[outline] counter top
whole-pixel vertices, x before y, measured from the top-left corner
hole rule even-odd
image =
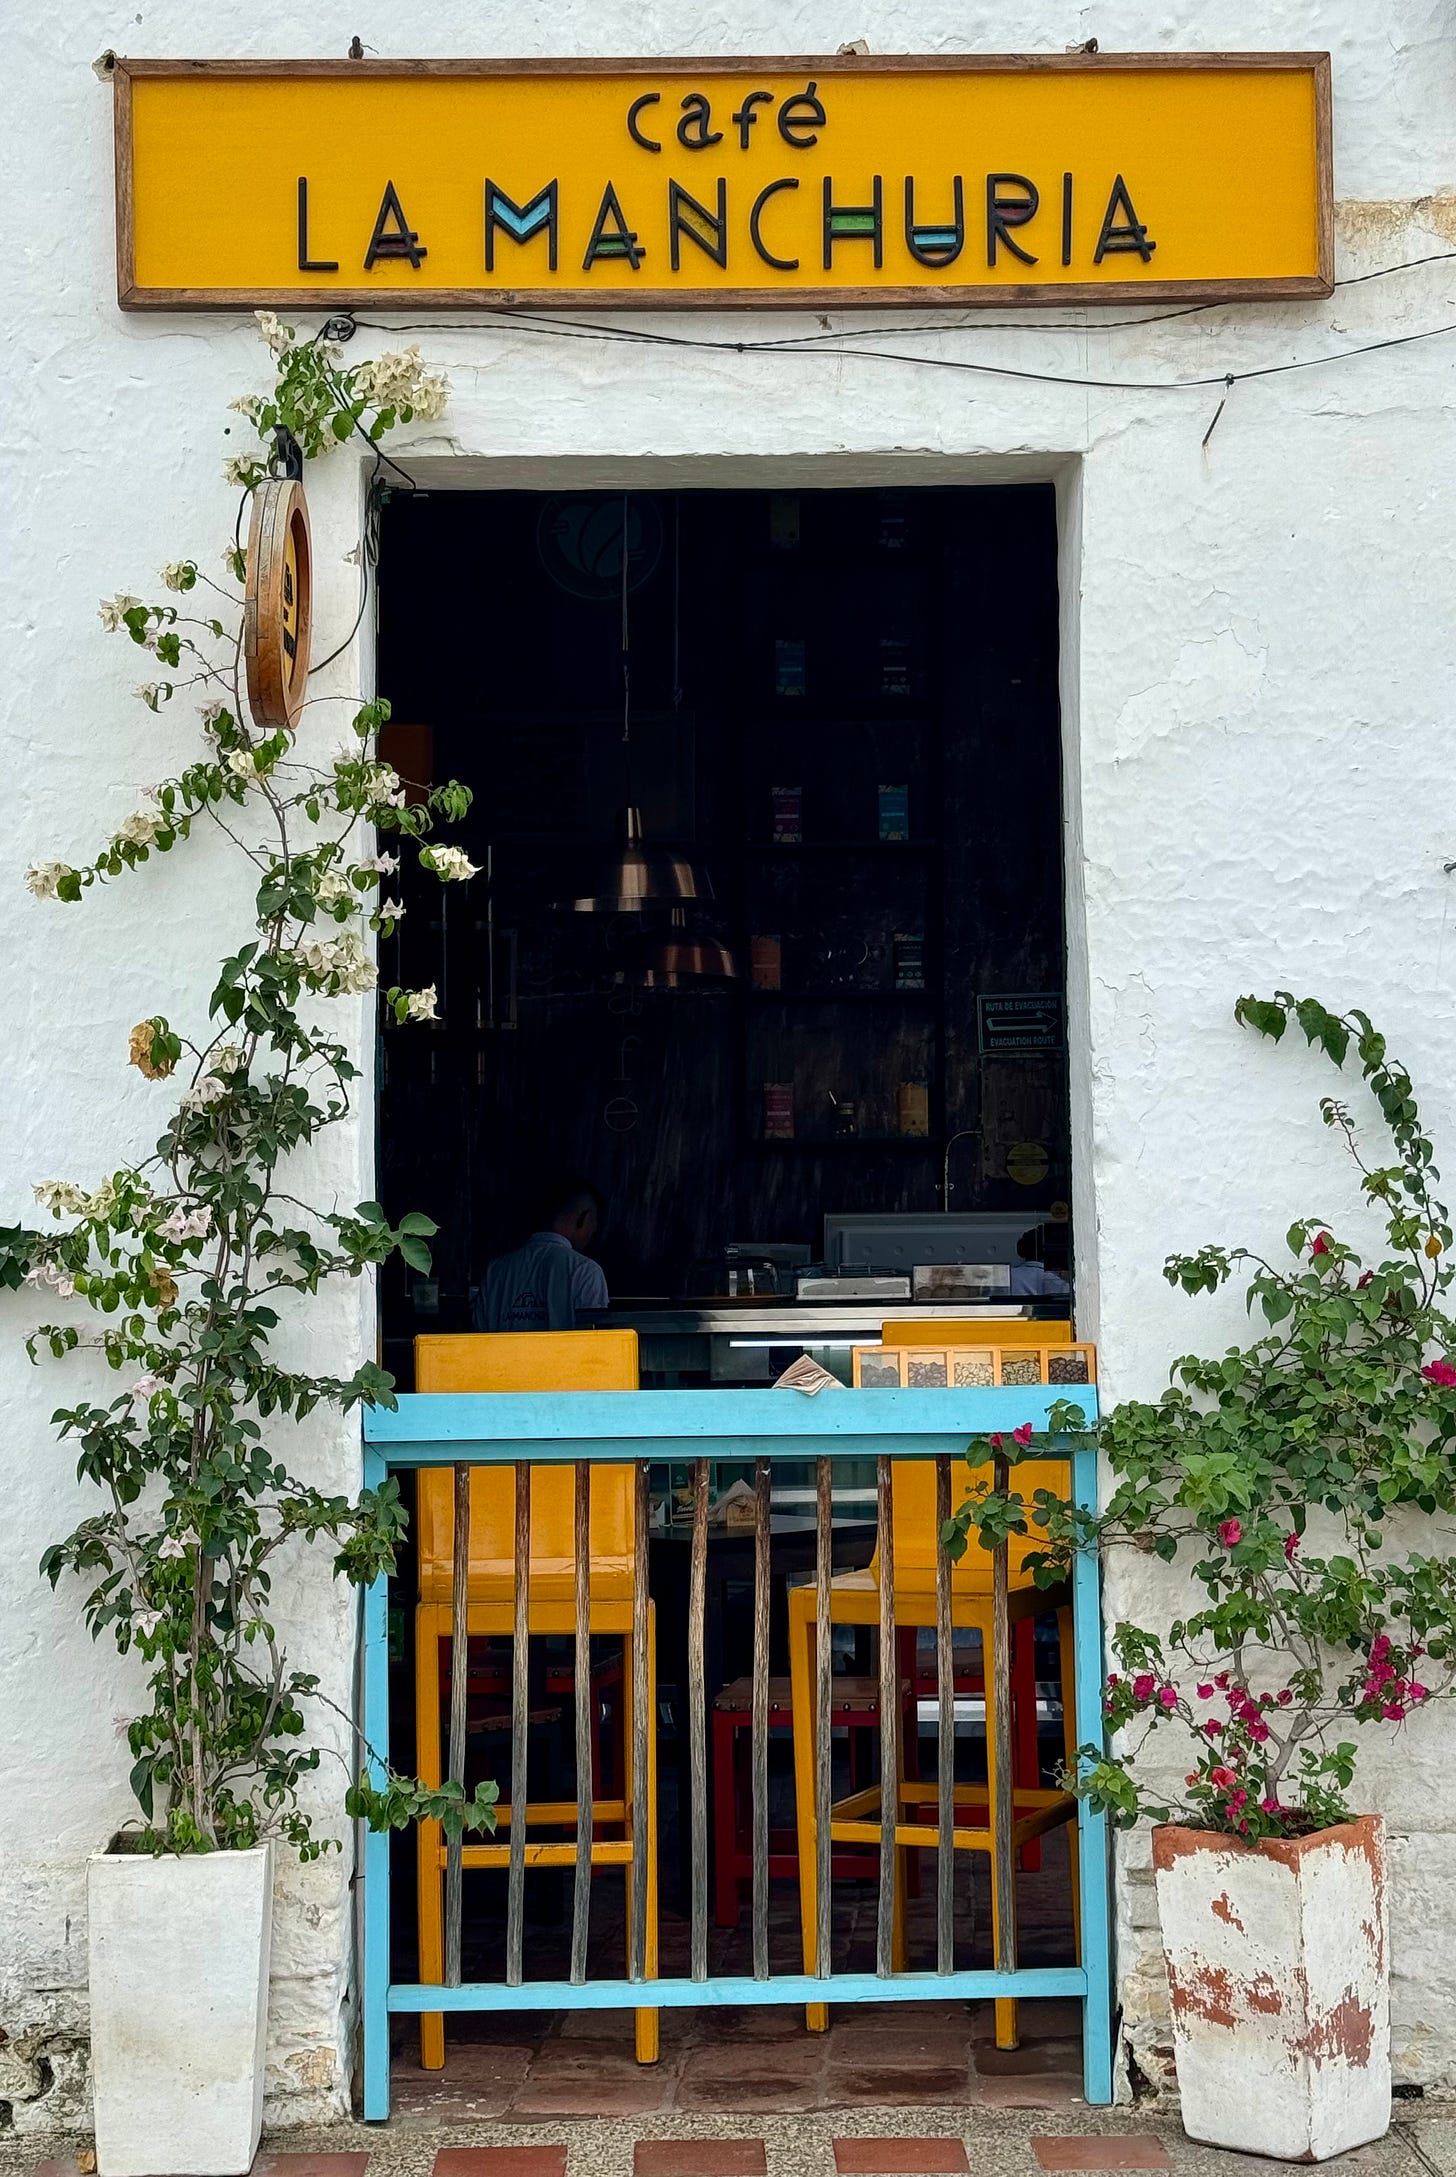
[[[786,1300],[746,1308],[735,1303],[613,1309],[582,1318],[583,1327],[624,1328],[658,1336],[731,1336],[761,1339],[772,1336],[776,1342],[813,1344],[830,1338],[878,1341],[883,1324],[948,1320],[1007,1321],[1025,1319],[1030,1310],[1016,1305],[960,1303],[914,1303],[876,1301],[802,1305]]]

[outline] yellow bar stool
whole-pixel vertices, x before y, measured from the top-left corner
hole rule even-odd
[[[984,1852],[991,1857],[993,1942],[1009,1904],[999,1895],[993,1834],[996,1780],[991,1556],[975,1540],[952,1569],[951,1626],[979,1630],[982,1646],[988,1766],[987,1785],[956,1784],[954,1850]],[[789,1633],[804,1971],[811,1975],[817,1968],[815,1764],[815,1686],[816,1590],[812,1581],[789,1592]],[[897,1629],[935,1627],[937,1542],[934,1462],[897,1459],[892,1468],[894,1555],[894,1620]],[[1070,1587],[1037,1588],[1024,1560],[1038,1546],[1035,1537],[1011,1538],[1009,1625],[1055,1610],[1058,1622],[1064,1750],[1070,1765],[1077,1747]],[[1075,1799],[1062,1790],[1015,1786],[1014,1848],[1069,1822],[1073,1917],[1080,1957]],[[865,1570],[836,1574],[830,1585],[830,1624],[878,1627],[880,1612],[879,1551]],[[878,1815],[881,1792],[877,1784],[836,1803],[831,1810],[831,1843],[884,1846]],[[932,1816],[897,1822],[895,1833],[895,1971],[905,1966],[903,1853],[938,1846],[939,1830]],[[1012,1468],[1014,1485],[1029,1499],[1039,1487],[1065,1494],[1068,1477],[1065,1461],[1024,1461]],[[937,1801],[937,1785],[905,1780],[902,1747],[897,1799],[908,1815]],[[952,1506],[962,1503],[974,1484],[989,1481],[989,1470],[962,1459],[952,1464]],[[1017,2041],[1017,2006],[1013,1999],[995,2001],[997,2045],[1014,2048]],[[827,2030],[828,2005],[807,2006],[808,2030]],[[961,1809],[984,1809],[984,1823],[961,1825]]]
[[[635,1822],[646,1820],[646,1979],[656,1978],[658,1962],[655,1613],[648,1603],[647,1714],[632,1714],[632,1635],[636,1581],[648,1572],[634,1561],[633,1466],[594,1466],[591,1474],[589,1616],[590,1633],[619,1636],[624,1644],[625,1780],[621,1799],[594,1799],[588,1848],[593,1865],[622,1865],[628,1878],[627,1925],[631,1929],[631,1856]],[[637,1336],[633,1330],[426,1336],[415,1339],[416,1390],[431,1393],[637,1389],[639,1380]],[[419,1471],[416,1523],[419,1581],[415,1634],[417,1775],[429,1787],[442,1778],[440,1643],[450,1636],[454,1529],[452,1472],[447,1468]],[[514,1472],[482,1465],[472,1470],[467,1612],[468,1633],[510,1638],[514,1625]],[[528,1624],[531,1635],[575,1632],[574,1478],[571,1466],[532,1465]],[[419,1977],[422,1984],[444,1983],[444,1842],[439,1823],[421,1821],[417,1827]],[[498,1807],[498,1826],[508,1836],[512,1821],[576,1829],[575,1800]],[[441,2069],[446,2058],[443,2014],[421,2015],[422,2068]],[[659,2053],[659,2012],[640,2008],[635,2012],[637,2060],[654,2063]],[[528,1847],[526,1865],[574,1866],[582,1839]],[[632,1745],[637,1728],[647,1732],[647,1807],[634,1808]],[[506,1868],[508,1842],[464,1846],[464,1868]]]

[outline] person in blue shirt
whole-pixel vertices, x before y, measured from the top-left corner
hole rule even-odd
[[[575,1180],[560,1186],[549,1199],[546,1223],[521,1246],[492,1262],[475,1301],[475,1329],[492,1333],[574,1330],[582,1313],[607,1309],[610,1299],[604,1273],[587,1252],[599,1228],[604,1204],[595,1187]]]

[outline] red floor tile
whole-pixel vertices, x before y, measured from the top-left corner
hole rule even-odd
[[[363,2177],[370,2158],[368,2151],[326,2151],[322,2152],[263,2150],[255,2157],[249,2177]]]
[[[1031,2144],[1041,2169],[1054,2172],[1083,2171],[1164,2170],[1171,2168],[1165,2143],[1155,2135],[1070,2135],[1033,2136]]]
[[[442,2149],[436,2154],[433,2177],[566,2177],[567,2148],[564,2143],[545,2145],[509,2145],[486,2147]]]
[[[949,2137],[865,2138],[834,2139],[833,2146],[838,2177],[961,2177],[970,2170],[965,2147],[961,2139]]]
[[[766,2148],[762,2139],[721,2139],[637,2141],[634,2151],[634,2177],[766,2177]]]

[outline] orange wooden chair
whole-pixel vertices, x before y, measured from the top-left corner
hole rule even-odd
[[[647,1901],[646,1978],[657,1973],[657,1876],[655,1619],[649,1603],[646,1715],[632,1714],[632,1625],[636,1582],[648,1572],[634,1562],[632,1466],[594,1466],[591,1477],[589,1631],[623,1639],[627,1749],[638,1727],[648,1734],[648,1806],[634,1808],[630,1750],[621,1798],[592,1800],[591,1863],[624,1866],[628,1887],[627,1925],[631,1929],[631,1864],[634,1823],[645,1819]],[[636,1389],[639,1381],[637,1336],[631,1331],[426,1335],[415,1340],[416,1390],[428,1393]],[[422,1469],[418,1477],[416,1527],[419,1579],[415,1649],[417,1774],[425,1785],[438,1785],[442,1774],[442,1642],[450,1637],[454,1531],[451,1469]],[[572,1633],[575,1627],[574,1478],[570,1465],[532,1464],[528,1623],[531,1634]],[[482,1465],[472,1471],[467,1616],[469,1633],[510,1638],[514,1623],[514,1473]],[[441,1984],[444,1970],[443,1881],[446,1853],[439,1823],[420,1822],[417,1833],[420,1981]],[[576,1830],[575,1800],[498,1806],[498,1834],[508,1835],[518,1811],[527,1824]],[[442,2069],[445,2055],[443,2014],[421,2015],[421,2060],[424,2069]],[[659,2046],[659,2013],[653,2008],[635,2011],[637,2060],[655,2062]],[[505,1868],[509,1860],[508,1842],[464,1846],[464,1868]],[[582,1839],[527,1849],[527,1865],[574,1865]]]

